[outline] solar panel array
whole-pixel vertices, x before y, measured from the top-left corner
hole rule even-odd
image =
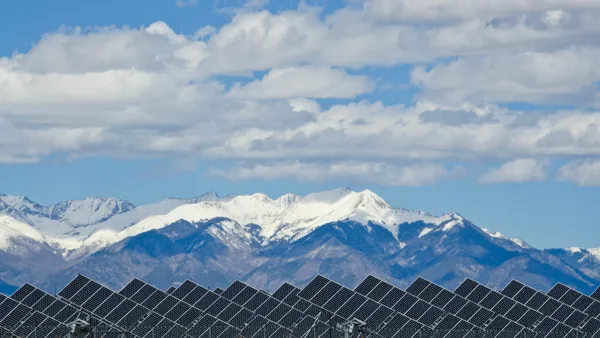
[[[9,297],[0,295],[0,337],[24,337],[43,338],[66,337],[70,330],[70,324],[77,319],[87,320],[94,331],[89,337],[121,337],[160,338],[164,337],[275,338],[344,337],[336,325],[356,318],[367,324],[362,330],[362,337],[384,338],[456,338],[460,337],[485,338],[533,337],[540,338],[569,337],[600,337],[600,288],[588,296],[559,283],[546,293],[532,288],[517,281],[513,281],[497,292],[469,278],[452,291],[423,278],[418,278],[404,290],[373,276],[368,276],[352,290],[321,275],[317,276],[302,289],[285,282],[272,295],[237,280],[226,288],[211,290],[189,280],[163,291],[139,279],[134,279],[117,292],[79,274],[54,297],[30,284],[25,284]],[[359,337],[356,331],[351,337]]]

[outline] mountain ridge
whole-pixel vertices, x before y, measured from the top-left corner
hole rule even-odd
[[[301,285],[315,274],[326,272],[349,283],[364,278],[364,272],[376,273],[400,284],[420,274],[447,286],[458,284],[465,277],[476,277],[492,286],[509,277],[519,277],[541,288],[560,281],[586,291],[600,282],[598,271],[587,261],[583,263],[567,254],[568,249],[542,250],[534,248],[521,239],[509,237],[475,225],[456,212],[435,216],[424,212],[392,207],[371,190],[357,191],[343,188],[305,195],[285,194],[273,199],[262,193],[221,197],[213,192],[189,199],[168,199],[149,205],[135,206],[124,212],[116,212],[108,219],[80,229],[78,233],[58,234],[41,232],[39,228],[8,215],[1,216],[12,223],[0,228],[0,240],[4,230],[6,240],[0,242],[0,253],[5,252],[14,260],[21,260],[21,265],[0,265],[0,279],[15,286],[24,281],[36,281],[50,288],[80,272],[85,272],[115,287],[134,277],[149,278],[165,285],[192,277],[199,281],[219,280],[223,283],[237,279],[249,281],[266,289],[280,281],[289,280]],[[44,258],[51,270],[34,263]],[[3,208],[4,212],[14,214],[15,208]],[[37,250],[20,252],[29,246]]]

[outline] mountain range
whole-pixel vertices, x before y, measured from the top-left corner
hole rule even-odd
[[[212,287],[225,286],[237,279],[268,291],[287,281],[302,287],[317,274],[327,275],[352,287],[370,273],[404,288],[419,275],[452,289],[468,277],[494,287],[503,287],[510,279],[518,279],[536,288],[548,289],[559,281],[588,294],[600,284],[600,250],[576,248],[538,250],[519,238],[511,238],[477,226],[459,214],[451,213],[437,216],[422,212],[393,207],[371,190],[357,192],[344,188],[301,196],[289,193],[273,200],[262,193],[221,197],[212,192],[190,199],[168,199],[152,204],[136,206],[129,202],[113,198],[91,198],[44,206],[23,197],[0,195],[0,292],[7,293],[25,282],[33,283],[50,292],[61,288],[78,273],[86,274],[112,288],[119,288],[135,277],[144,279],[159,287],[166,287],[189,279]]]

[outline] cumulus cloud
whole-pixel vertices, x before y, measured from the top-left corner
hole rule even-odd
[[[369,13],[381,19],[413,22],[418,21],[447,21],[481,19],[519,15],[525,15],[538,12],[550,12],[556,18],[556,9],[570,9],[589,10],[600,9],[598,2],[587,0],[573,0],[569,1],[551,0],[529,0],[525,1],[517,0],[490,1],[486,0],[435,0],[425,1],[403,0],[365,0],[364,5]]]
[[[437,65],[429,69],[418,67],[411,73],[412,82],[424,90],[424,96],[441,101],[456,102],[503,103],[523,102],[546,103],[575,103],[585,105],[593,105],[598,88],[597,84],[600,80],[600,49],[589,47],[547,52],[531,52],[506,54],[498,53],[491,55],[460,58],[450,63]]]
[[[70,156],[100,155],[125,157],[148,156],[202,159],[227,159],[260,163],[250,167],[240,166],[220,174],[228,177],[240,177],[268,171],[299,178],[302,170],[316,177],[319,169],[331,177],[383,177],[390,185],[428,184],[449,175],[443,165],[422,163],[464,162],[489,159],[549,158],[567,156],[582,158],[600,155],[600,121],[598,89],[600,53],[596,33],[600,28],[596,3],[582,0],[558,4],[548,0],[491,2],[480,0],[456,3],[446,0],[426,2],[370,0],[363,6],[349,6],[327,14],[309,6],[274,13],[258,9],[264,2],[252,2],[252,10],[239,11],[222,27],[204,27],[191,35],[181,35],[162,21],[141,27],[68,28],[46,34],[29,51],[0,58],[0,163],[30,163],[58,153]],[[373,68],[394,74],[395,66],[413,67],[412,82],[422,90],[410,103],[392,105],[369,97],[379,81],[368,73]],[[514,101],[551,106],[543,112],[514,111],[501,106]],[[555,103],[570,103],[574,108],[562,111],[551,107]],[[495,175],[518,169],[506,164]],[[232,85],[228,75],[245,77]]]
[[[322,182],[326,180],[337,180],[378,184],[393,186],[419,186],[432,184],[453,173],[441,165],[428,163],[414,164],[403,166],[398,166],[384,163],[366,162],[354,162],[356,161],[329,163],[305,163],[297,162],[287,162],[267,164],[259,164],[251,166],[239,166],[229,170],[213,169],[209,170],[210,175],[223,177],[230,180],[248,180],[259,179],[263,180],[284,179],[294,179],[302,181]]]
[[[557,177],[559,180],[572,182],[580,186],[600,186],[600,160],[577,160],[565,165],[558,170]]]
[[[507,183],[509,182],[516,183],[532,181],[543,181],[546,177],[546,166],[545,162],[534,159],[519,159],[504,163],[498,168],[489,170],[489,171],[481,176],[479,182],[489,184],[494,183]]]
[[[273,69],[260,80],[254,81],[245,85],[238,85],[232,88],[229,93],[229,97],[244,98],[269,99],[278,99],[298,97],[313,98],[352,98],[364,93],[371,92],[374,88],[374,83],[367,76],[351,76],[345,71],[340,69],[320,68],[309,66],[291,68]]]

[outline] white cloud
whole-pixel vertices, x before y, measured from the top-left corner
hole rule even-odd
[[[478,0],[431,0],[427,1],[409,0],[365,0],[365,7],[369,13],[383,20],[418,21],[442,21],[463,20],[482,19],[520,15],[524,15],[538,12],[553,11],[560,9],[570,9],[587,10],[600,9],[600,4],[594,0],[572,0],[568,1],[558,0],[506,0],[500,1]]]
[[[600,102],[596,84],[600,80],[597,32],[600,28],[599,14],[594,10],[598,4],[579,0],[556,6],[546,0],[495,2],[474,0],[456,5],[466,10],[444,10],[453,2],[438,0],[426,2],[372,0],[370,8],[350,7],[327,14],[308,6],[273,14],[263,9],[238,12],[224,27],[203,27],[191,36],[181,35],[163,22],[135,28],[64,29],[46,35],[25,53],[0,58],[0,163],[34,162],[56,153],[72,156],[100,155],[125,157],[154,156],[208,160],[218,158],[273,163],[284,169],[297,159],[306,171],[323,169],[332,177],[375,176],[385,177],[390,184],[433,181],[446,175],[439,167],[394,166],[395,161],[438,163],[449,160],[464,162],[484,159],[547,158],[570,156],[582,158],[600,155],[600,113],[589,108]],[[395,76],[395,66],[403,63],[428,65],[414,70],[412,80],[424,90],[409,104],[388,105],[371,98],[359,102],[355,97],[372,91],[378,80],[369,75],[369,69],[384,72],[386,82]],[[562,111],[550,107],[541,114],[513,111],[493,104],[510,102],[550,104],[569,102],[577,108]],[[376,16],[376,6],[398,6],[409,8],[402,15],[411,15],[413,19]],[[256,71],[266,73],[260,79],[244,81],[231,88],[227,75],[254,77]],[[343,98],[331,107],[314,100],[324,98]],[[414,25],[417,20],[434,22]],[[340,165],[324,167],[324,162]]]
[[[543,181],[546,177],[546,164],[542,161],[534,159],[519,159],[504,163],[498,169],[492,169],[480,177],[479,181],[486,184],[495,183],[519,182],[538,181]]]
[[[209,174],[226,178],[230,180],[248,180],[259,179],[264,180],[293,179],[304,181],[321,182],[327,180],[338,180],[379,184],[391,186],[414,186],[431,185],[452,173],[441,165],[428,163],[399,166],[382,163],[350,161],[352,162],[320,163],[286,162],[271,164],[259,164],[251,166],[239,166],[229,170],[213,169],[209,170]]]
[[[177,0],[175,3],[177,7],[183,8],[184,7],[189,7],[194,6],[198,4],[198,0]]]
[[[242,86],[238,85],[232,88],[229,93],[229,97],[244,98],[269,99],[278,99],[298,97],[313,98],[352,98],[358,95],[370,92],[374,89],[374,84],[367,76],[351,76],[341,69],[319,68],[311,66],[306,66],[302,67],[297,67],[278,69],[273,69],[260,80],[257,80]]]
[[[569,163],[558,169],[557,177],[559,180],[572,182],[580,186],[600,186],[600,160],[578,160]]]
[[[492,103],[525,102],[542,103],[546,102],[565,103],[593,104],[598,82],[600,81],[600,48],[573,48],[554,52],[535,52],[503,54],[499,53],[491,55],[461,58],[448,64],[438,65],[428,70],[423,67],[416,68],[412,74],[412,82],[422,88],[426,97],[440,101],[461,102],[467,101]]]

